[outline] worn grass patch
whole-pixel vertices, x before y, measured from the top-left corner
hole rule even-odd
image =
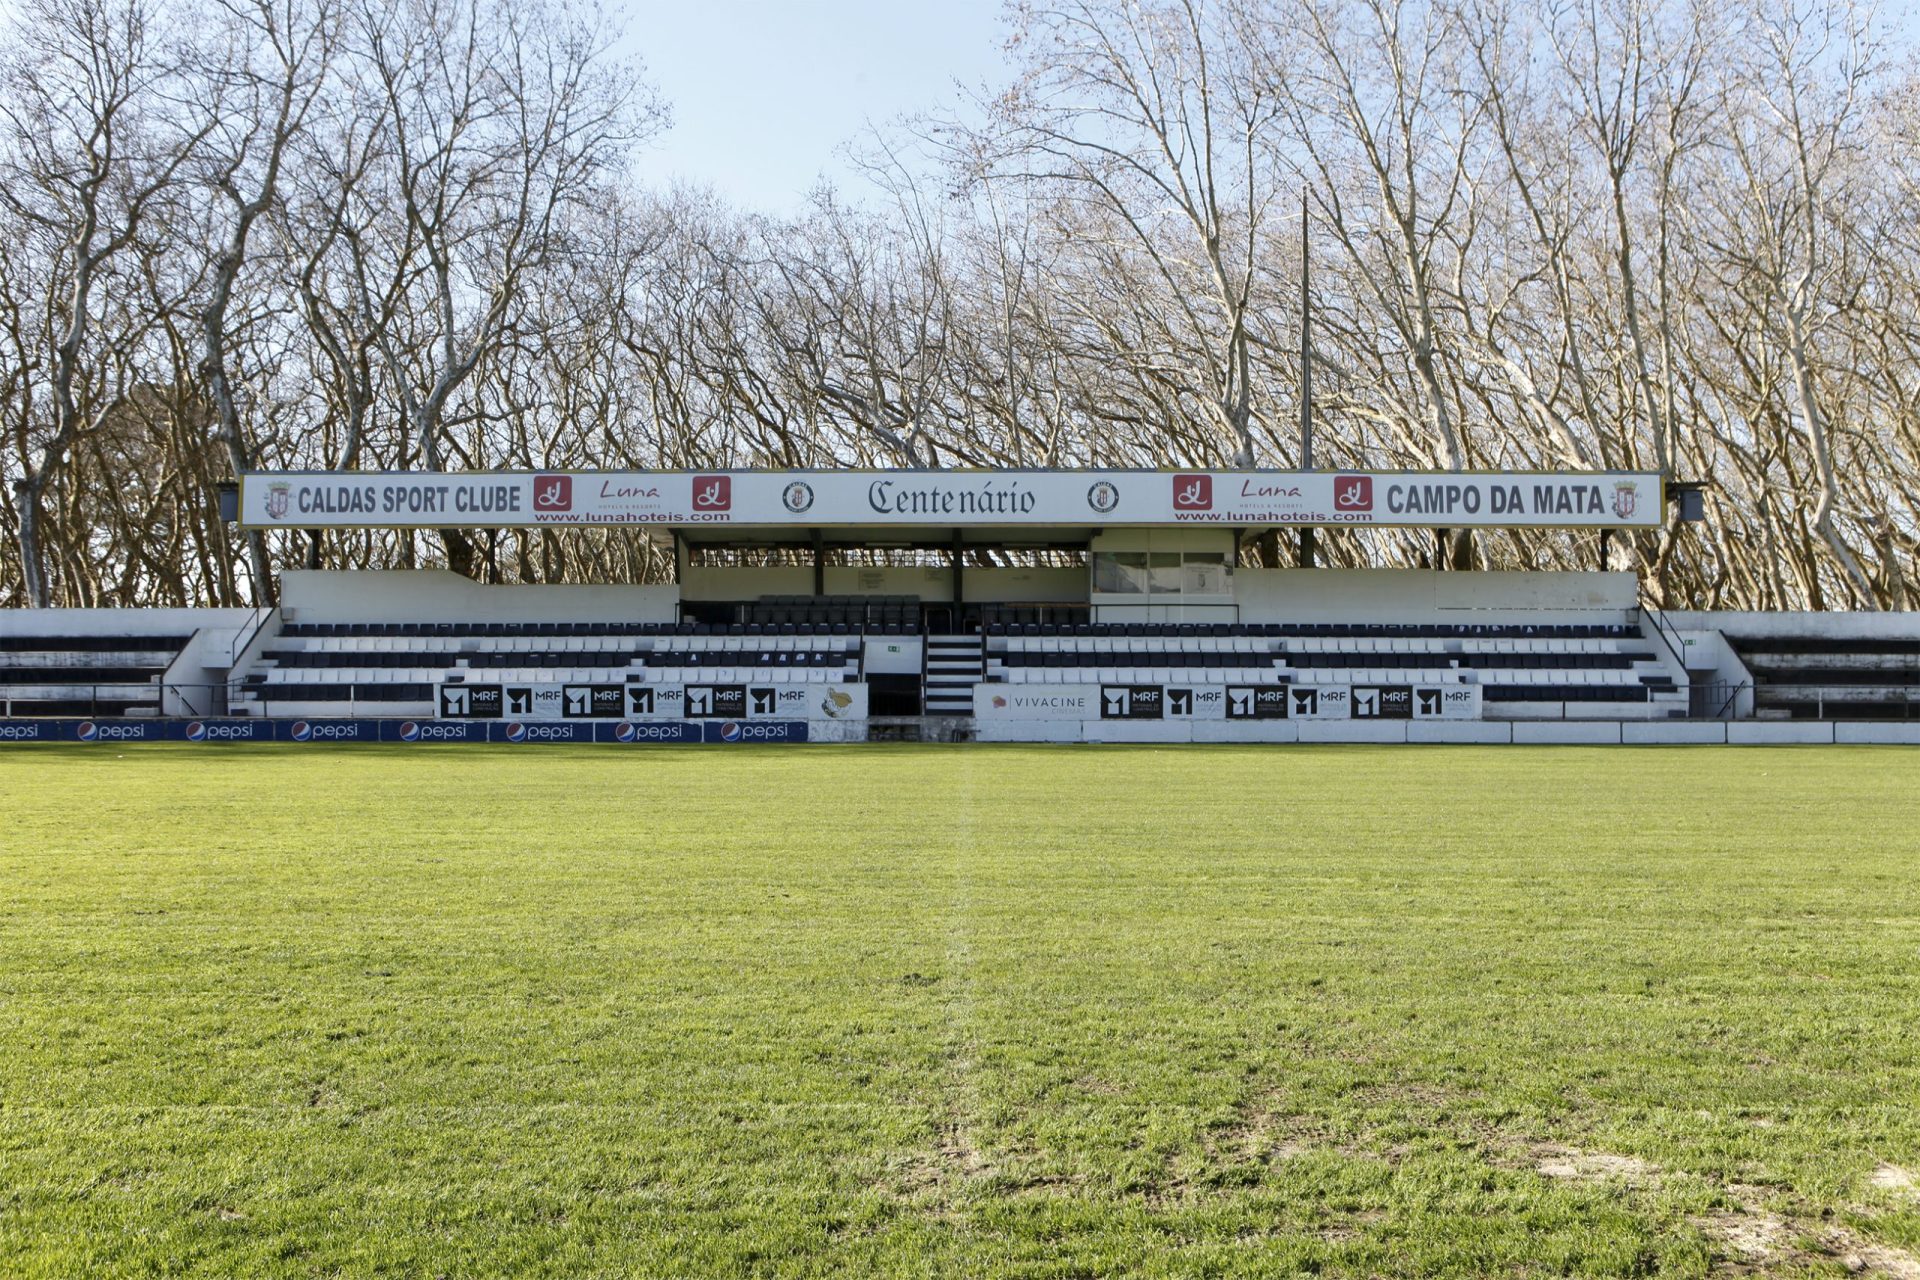
[[[0,759],[0,1273],[9,1276],[481,1276],[1920,1275],[1920,754],[1899,749],[851,748],[774,749],[95,747],[9,749]]]

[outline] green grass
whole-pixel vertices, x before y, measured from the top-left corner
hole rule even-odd
[[[1920,1254],[1920,1201],[1883,1166],[1920,1167],[1920,753],[1899,749],[943,748],[669,749],[90,746],[10,749],[0,756],[0,1276],[1448,1275],[1842,1274],[1846,1261],[1897,1276]]]

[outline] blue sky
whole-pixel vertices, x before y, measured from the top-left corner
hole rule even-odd
[[[946,105],[956,97],[953,84],[1003,80],[1001,0],[693,0],[639,0],[626,9],[629,45],[673,108],[675,126],[639,159],[638,172],[650,185],[677,179],[710,186],[736,204],[773,213],[790,213],[822,174],[847,189],[860,182],[838,151],[867,124]]]

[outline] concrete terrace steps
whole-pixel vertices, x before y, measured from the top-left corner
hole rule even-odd
[[[986,678],[986,652],[983,638],[978,635],[942,635],[926,637],[923,679],[925,711],[930,716],[969,716],[972,712],[974,686]]]

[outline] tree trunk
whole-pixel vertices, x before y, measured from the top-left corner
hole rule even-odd
[[[18,516],[17,546],[19,550],[24,590],[29,608],[47,608],[50,602],[45,575],[44,555],[39,530],[39,507],[40,485],[37,479],[25,479],[15,482],[16,505]]]

